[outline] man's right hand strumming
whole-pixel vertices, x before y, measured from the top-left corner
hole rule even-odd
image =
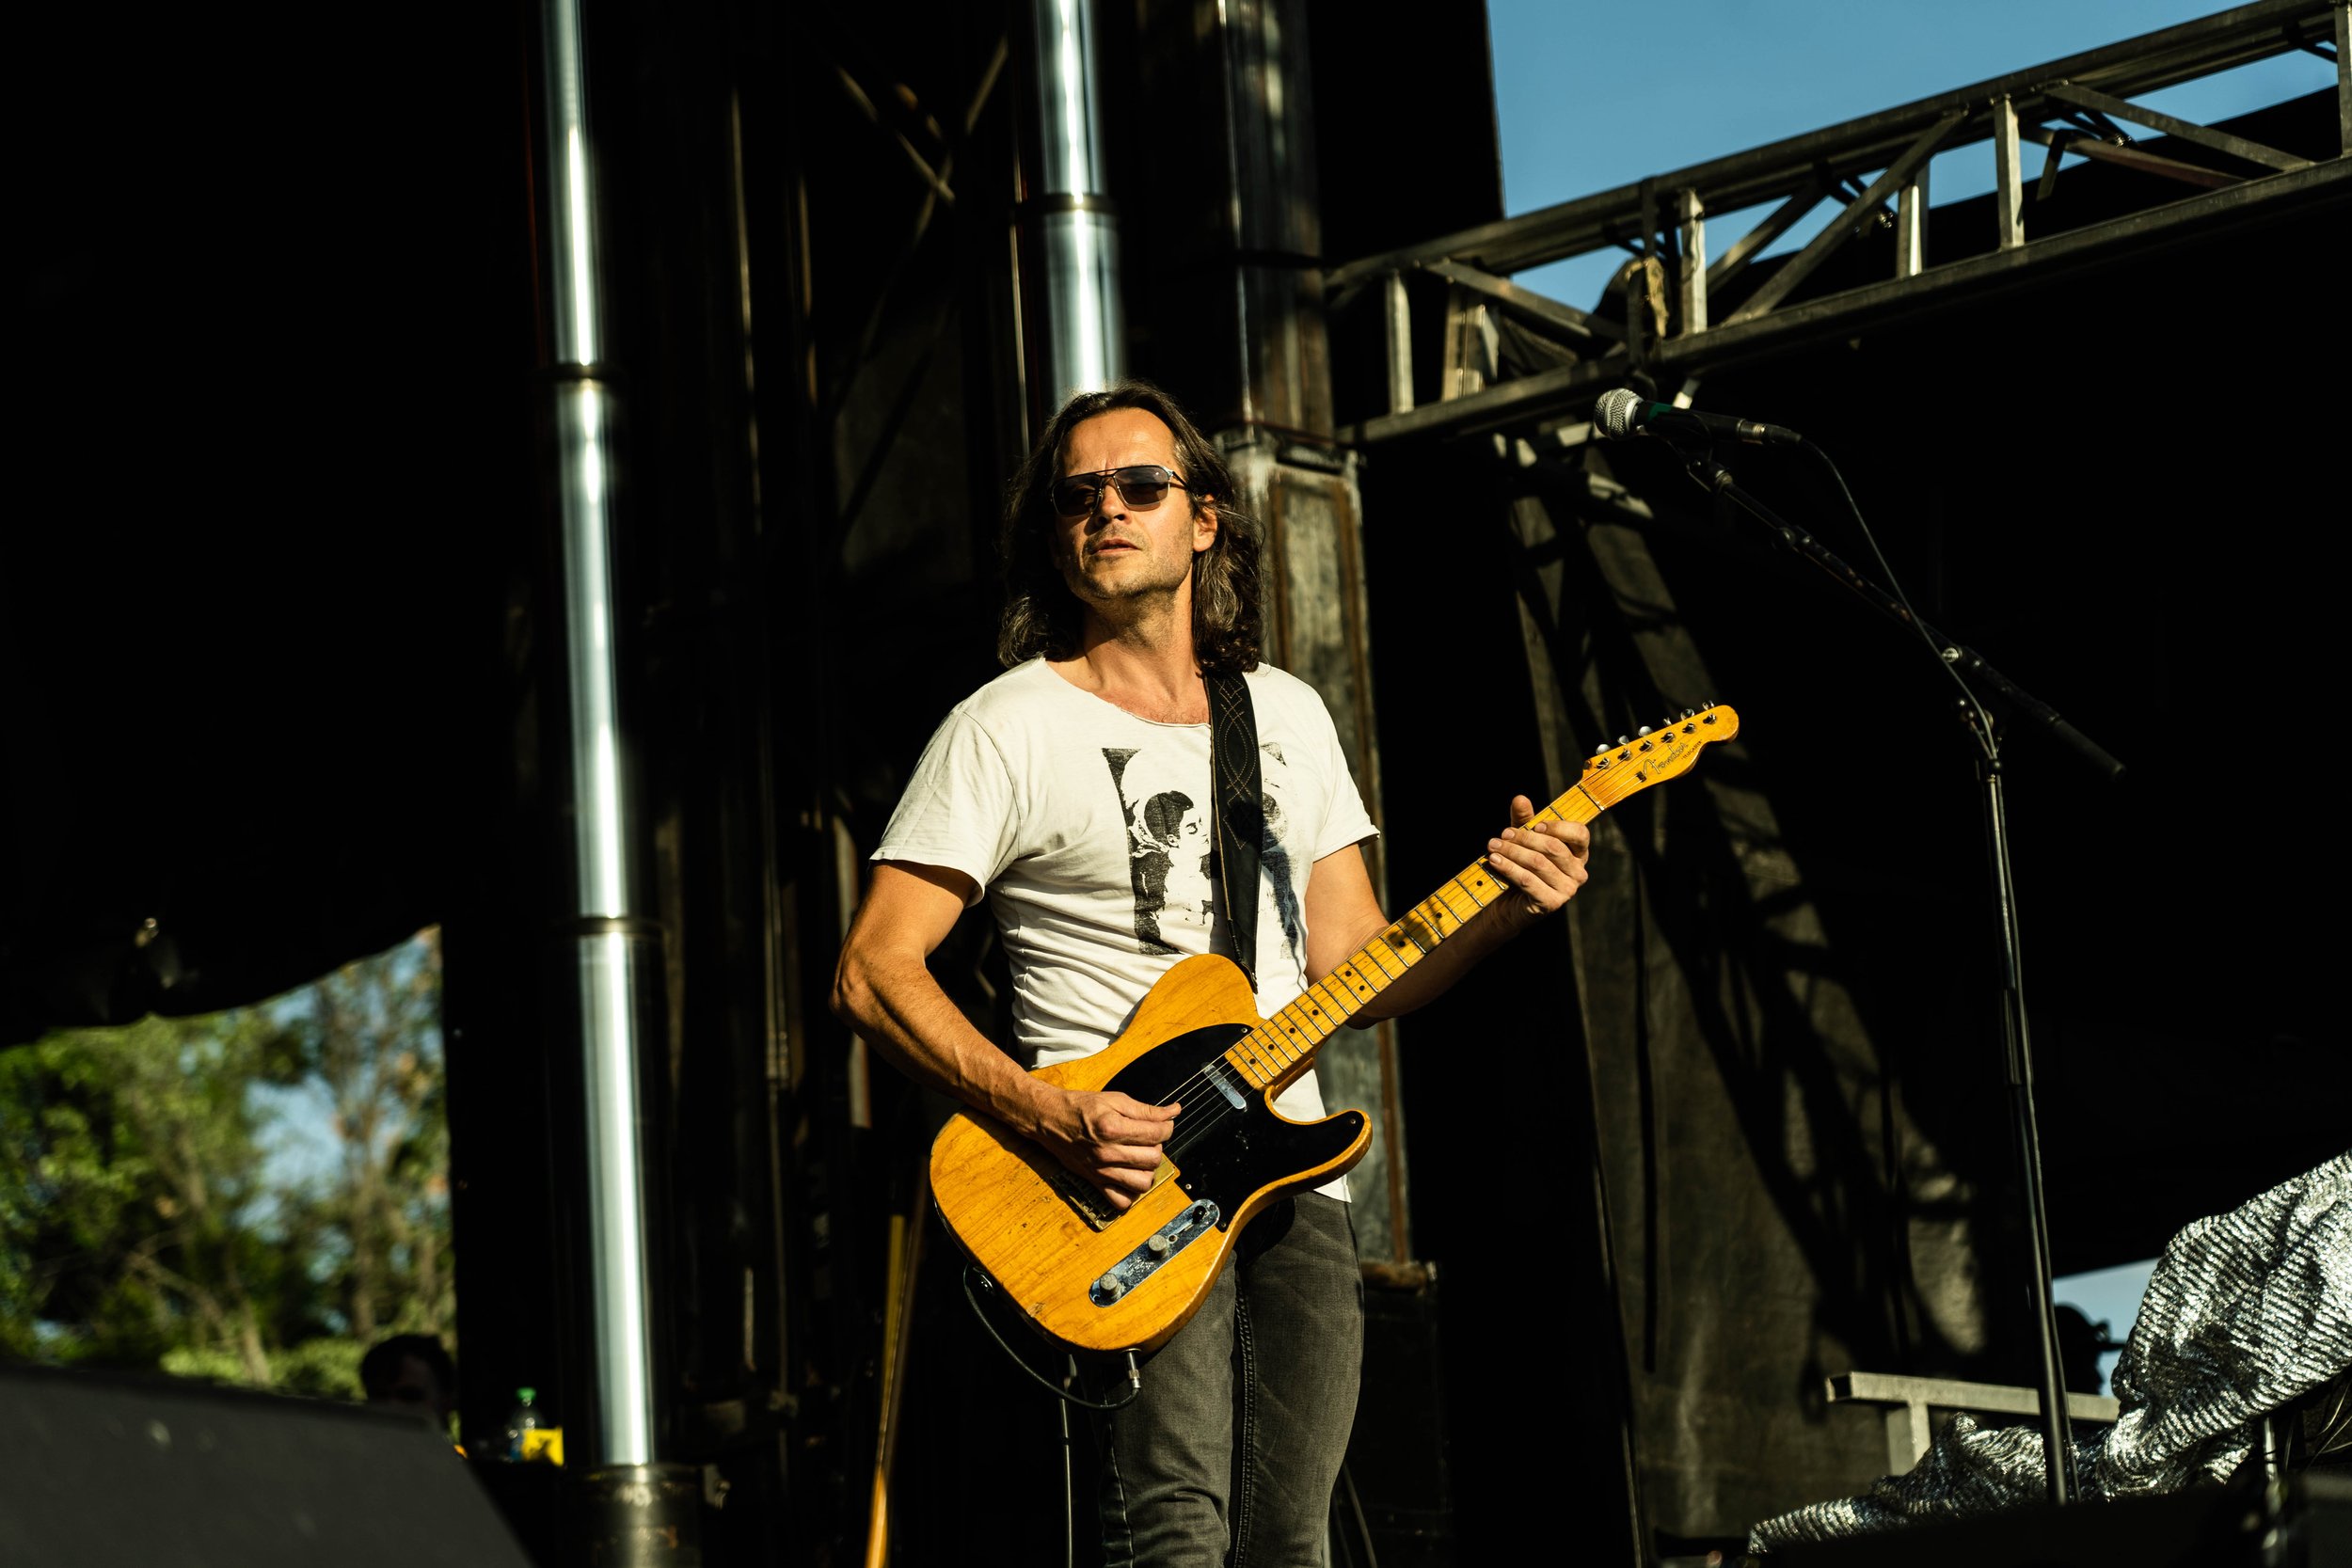
[[[968,877],[944,868],[887,863],[879,865],[840,955],[833,1000],[836,1014],[918,1080],[1026,1133],[1067,1167],[1103,1190],[1119,1212],[1150,1190],[1180,1107],[1150,1105],[1119,1092],[1065,1090],[1033,1078],[971,1026],[928,972],[926,961],[978,891]]]
[[[1041,1091],[1027,1132],[1070,1169],[1104,1190],[1114,1208],[1122,1212],[1151,1188],[1181,1105],[1153,1106],[1116,1091],[1064,1090],[1040,1085]]]

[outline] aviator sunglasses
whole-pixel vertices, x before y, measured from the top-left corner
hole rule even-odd
[[[1069,476],[1055,482],[1050,497],[1057,514],[1065,517],[1084,516],[1093,511],[1106,484],[1114,485],[1127,507],[1144,512],[1160,506],[1170,487],[1186,488],[1167,467],[1157,465],[1142,465]]]

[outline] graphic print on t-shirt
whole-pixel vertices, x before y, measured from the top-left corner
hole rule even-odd
[[[1119,798],[1127,832],[1136,936],[1140,952],[1159,954],[1206,951],[1216,906],[1215,832],[1204,780],[1179,780],[1172,768],[1141,748],[1105,748],[1102,751]],[[1263,871],[1269,876],[1287,949],[1294,964],[1303,966],[1304,925],[1290,854],[1282,840],[1283,818],[1277,786],[1287,783],[1287,764],[1278,744],[1263,741],[1262,748]],[[1200,931],[1201,939],[1186,948],[1168,940],[1184,927]]]
[[[1282,916],[1282,942],[1302,977],[1306,974],[1306,953],[1301,950],[1308,935],[1308,920],[1298,908],[1298,877],[1292,876],[1292,852],[1282,843],[1282,799],[1274,789],[1292,781],[1292,765],[1282,759],[1282,748],[1269,740],[1259,740],[1259,750],[1266,755],[1259,760],[1259,783],[1266,787],[1259,791],[1259,820],[1265,822],[1265,842],[1259,847],[1259,862],[1275,886],[1275,908]]]
[[[1206,932],[1212,921],[1214,883],[1210,857],[1213,841],[1206,800],[1199,801],[1173,778],[1159,776],[1141,748],[1105,748],[1102,751],[1120,798],[1128,837],[1128,849],[1135,905],[1134,930],[1141,952],[1174,954],[1184,950],[1166,941],[1165,926],[1191,927]]]

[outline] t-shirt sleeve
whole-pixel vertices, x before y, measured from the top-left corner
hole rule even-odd
[[[1344,847],[1377,836],[1378,831],[1369,816],[1330,715],[1320,699],[1311,697],[1315,733],[1322,747],[1327,789],[1320,833],[1312,853],[1317,861]]]
[[[1012,774],[998,746],[983,725],[961,708],[952,713],[930,740],[871,859],[877,862],[902,862],[946,867],[963,873],[984,891],[1015,857],[1021,812]]]

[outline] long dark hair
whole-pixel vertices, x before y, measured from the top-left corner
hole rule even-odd
[[[1260,662],[1263,634],[1260,567],[1263,537],[1259,524],[1236,508],[1233,478],[1215,448],[1168,395],[1147,381],[1131,380],[1072,398],[1051,420],[1013,482],[1000,531],[1000,547],[1007,596],[998,634],[997,656],[1007,668],[1033,657],[1068,657],[1077,653],[1083,624],[1083,605],[1072,593],[1052,552],[1057,521],[1049,492],[1059,475],[1060,450],[1072,429],[1089,419],[1121,409],[1141,409],[1159,419],[1173,435],[1176,459],[1194,516],[1214,501],[1218,525],[1210,548],[1195,555],[1191,568],[1195,656],[1204,672],[1247,672]]]

